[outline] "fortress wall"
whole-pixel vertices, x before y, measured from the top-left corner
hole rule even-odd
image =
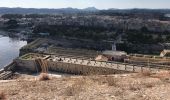
[[[110,68],[98,67],[83,65],[70,63],[56,62],[50,62],[52,61],[48,62],[49,68],[49,70],[54,71],[62,72],[66,73],[77,74],[82,74],[86,75],[87,73],[87,75],[94,74],[111,74],[120,73],[124,73],[127,71],[114,70],[116,69]]]
[[[85,64],[83,65],[84,64],[73,64],[76,62],[69,63],[54,61],[47,61],[48,65],[49,72],[50,71],[54,71],[66,73],[75,74],[82,74],[86,75],[95,74],[108,74],[123,73],[128,72],[124,70],[117,70],[110,67],[111,68],[106,67],[94,66],[90,66],[91,62],[89,65],[84,65],[86,64],[89,63],[84,61]],[[39,68],[36,64],[34,60],[22,60],[18,59],[14,61],[17,63],[16,68],[18,70],[22,70],[26,71],[37,72],[38,67]],[[80,63],[79,61],[76,63]],[[94,62],[93,63],[94,65]]]
[[[16,59],[15,62],[16,62],[16,66],[15,69],[18,70],[22,70],[27,71],[36,72],[37,70],[37,65],[36,65],[34,60],[24,60]]]
[[[54,58],[48,58],[44,60],[48,62],[47,63],[49,71],[54,71],[67,73],[76,74],[83,74],[87,75],[92,74],[113,74],[129,72],[141,72],[145,70],[148,70],[152,72],[156,72],[161,70],[162,69],[150,68],[146,66],[135,65],[123,63],[111,62],[104,62],[94,61],[78,59],[74,58],[64,57],[56,57]],[[17,59],[16,61],[17,65],[17,69],[19,69],[28,71],[32,71],[36,72],[38,68],[42,69],[41,68],[40,66],[36,64],[35,60],[31,60]]]

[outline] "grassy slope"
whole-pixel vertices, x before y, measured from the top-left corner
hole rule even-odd
[[[45,81],[39,81],[38,79],[32,78],[30,77],[29,79],[21,78],[8,82],[1,82],[0,85],[0,91],[6,94],[6,97],[10,100],[37,100],[41,99],[41,100],[45,99],[52,100],[56,99],[59,100],[67,99],[72,100],[90,100],[88,99],[95,100],[125,100],[123,99],[130,100],[168,100],[169,97],[170,99],[170,86],[169,82],[170,82],[168,77],[170,76],[169,73],[167,73],[152,75],[151,75],[147,73],[143,74],[133,74],[125,75],[103,76],[78,76],[70,77],[52,78],[51,80]]]

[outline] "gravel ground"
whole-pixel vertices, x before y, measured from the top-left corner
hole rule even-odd
[[[170,88],[169,73],[164,73],[162,74],[149,75],[137,74],[116,75],[104,76],[76,76],[68,77],[70,76],[64,77],[51,77],[51,80],[44,81],[40,81],[37,77],[33,76],[21,75],[18,79],[6,81],[0,81],[0,92],[5,94],[7,99],[8,100],[170,100]]]

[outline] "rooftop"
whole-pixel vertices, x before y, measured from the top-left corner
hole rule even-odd
[[[103,51],[102,54],[106,55],[115,56],[123,56],[127,55],[127,53],[123,51],[117,51],[109,50],[105,50],[107,51]]]

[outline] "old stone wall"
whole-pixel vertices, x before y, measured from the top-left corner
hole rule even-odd
[[[17,59],[15,60],[16,64],[15,70],[20,70],[27,71],[36,72],[37,70],[37,66],[35,62],[35,60],[27,60],[21,59],[23,60],[19,59]]]
[[[76,74],[83,74],[87,75],[94,74],[110,74],[130,72],[140,72],[145,70],[149,70],[152,72],[156,72],[161,70],[163,69],[154,68],[145,66],[135,65],[125,63],[111,62],[104,62],[88,60],[75,58],[63,57],[56,57],[55,55],[55,58],[49,57],[51,58],[44,59],[42,60],[46,61],[48,66],[47,65],[49,71],[54,71],[67,73]],[[19,69],[23,70],[36,72],[37,71],[41,71],[41,66],[37,64],[38,63],[34,60],[30,60],[18,59],[16,61],[17,65],[17,69]]]

